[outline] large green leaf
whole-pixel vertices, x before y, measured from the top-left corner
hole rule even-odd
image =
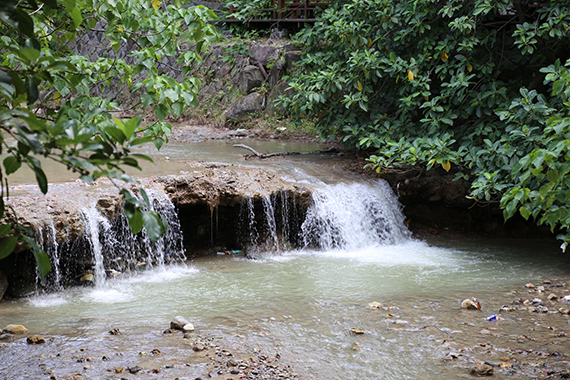
[[[2,259],[6,257],[12,253],[16,246],[18,241],[18,236],[7,236],[9,237],[4,237],[0,242],[0,259]]]
[[[4,159],[3,163],[6,171],[6,174],[9,175],[15,172],[21,167],[21,163],[19,159],[13,156],[9,156]]]
[[[142,216],[145,229],[150,240],[154,243],[163,235],[164,227],[160,218],[155,212],[143,211]]]

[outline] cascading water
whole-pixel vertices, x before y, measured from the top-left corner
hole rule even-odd
[[[133,269],[149,268],[154,266],[163,267],[165,263],[185,260],[181,227],[175,207],[165,193],[152,188],[146,190],[149,198],[152,210],[160,214],[168,223],[168,228],[164,234],[156,243],[152,243],[144,230],[137,235],[133,235],[125,215],[121,213],[109,220],[94,204],[81,210],[80,217],[83,227],[83,238],[73,242],[58,242],[56,229],[53,221],[42,228],[38,227],[36,233],[38,243],[50,257],[52,268],[47,283],[43,287],[50,290],[61,290],[64,285],[76,283],[80,278],[93,281],[97,287],[104,287],[109,273],[117,274],[127,272]]]
[[[111,225],[107,219],[102,216],[95,206],[90,207],[82,210],[82,214],[84,222],[86,236],[90,242],[94,261],[93,273],[95,285],[98,287],[103,287],[106,281],[106,275],[104,263],[103,249],[100,236],[100,228],[102,228],[104,235],[114,237],[109,233],[111,229]]]
[[[320,188],[313,193],[313,201],[307,212],[305,220],[301,227],[302,240],[305,247],[319,248],[326,250],[340,249],[355,250],[371,246],[402,243],[410,238],[410,234],[404,223],[404,216],[397,198],[385,181],[380,180],[370,184],[360,183],[331,185]]]

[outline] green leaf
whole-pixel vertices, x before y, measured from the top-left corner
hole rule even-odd
[[[133,233],[133,234],[137,234],[138,233],[142,230],[143,224],[143,215],[140,210],[140,209],[136,208],[132,212],[130,218],[128,215],[129,226],[130,226]],[[127,207],[125,207],[126,211]]]
[[[9,236],[0,240],[0,259],[2,259],[6,257],[12,253],[16,246],[18,241],[18,236]]]
[[[8,234],[12,233],[13,229],[13,226],[10,224],[1,224],[0,227],[0,236],[8,235]]]
[[[3,164],[5,168],[7,176],[15,172],[21,167],[21,163],[19,159],[13,156],[9,156],[4,159]]]
[[[40,50],[33,48],[24,48],[17,50],[17,54],[27,62],[32,62],[36,61],[39,57],[41,53]]]
[[[32,250],[35,259],[42,284],[45,284],[45,279],[47,275],[51,269],[51,265],[50,260],[48,256],[35,241],[34,239],[29,237],[30,236],[23,235],[22,238]]]
[[[527,209],[525,207],[521,207],[519,210],[521,215],[527,220],[528,220],[531,214],[531,212]]]
[[[36,78],[32,77],[27,77],[24,82],[27,98],[28,105],[32,104],[38,99],[39,95]]]
[[[159,240],[163,233],[164,227],[160,218],[156,213],[147,211],[143,211],[142,214],[144,226],[148,236],[150,240],[154,243]]]
[[[158,137],[153,140],[153,142],[154,144],[158,151],[162,147],[165,142],[163,138],[162,137]]]

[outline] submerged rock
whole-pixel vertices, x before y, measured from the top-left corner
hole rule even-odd
[[[374,301],[375,302],[371,302],[368,306],[369,308],[374,309],[379,309],[383,307],[383,306],[380,302]]]
[[[11,325],[13,324],[9,325],[3,330],[4,333],[11,334],[24,334],[28,332],[28,329],[26,328],[22,325]]]

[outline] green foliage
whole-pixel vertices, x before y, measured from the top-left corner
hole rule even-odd
[[[3,198],[7,191],[9,176],[24,166],[31,168],[43,193],[48,192],[48,180],[37,157],[48,158],[60,163],[88,183],[102,176],[115,180],[133,181],[123,170],[125,166],[139,168],[138,159],[153,161],[147,156],[132,153],[132,147],[152,141],[159,149],[171,133],[171,126],[163,121],[170,115],[179,117],[185,107],[195,105],[200,83],[196,78],[189,77],[180,83],[160,73],[157,64],[165,57],[176,56],[187,72],[206,44],[218,36],[208,21],[217,18],[213,12],[201,6],[185,8],[180,0],[167,4],[159,0],[148,1],[144,0],[23,0],[0,2],[0,150],[5,156],[0,172],[2,193],[0,212],[4,224],[0,225],[0,259],[10,254],[19,240],[31,248],[34,253],[42,279],[49,270],[49,259],[33,241],[31,231],[18,224],[16,216],[5,210]],[[148,198],[143,203],[123,189],[127,216],[135,234],[144,226],[152,241],[156,241],[167,226],[156,213],[149,211]],[[138,94],[131,99],[131,107],[153,113],[159,122],[143,126],[141,116],[126,120],[117,119],[110,114],[118,105],[99,95],[110,85]],[[79,47],[90,31],[104,32],[111,48],[93,61],[69,48],[77,42]],[[127,59],[116,58],[116,53],[127,43],[130,47]],[[185,43],[191,42],[193,48],[181,50],[181,33]]]
[[[314,26],[303,31],[298,37],[307,47],[300,65],[303,69],[288,80],[296,92],[289,100],[283,99],[297,116],[313,118],[322,137],[341,138],[349,146],[378,149],[368,165],[379,171],[393,170],[397,167],[412,165],[428,168],[439,166],[448,171],[453,168],[457,178],[472,179],[472,197],[479,202],[501,202],[507,218],[519,209],[525,217],[532,215],[552,227],[566,228],[570,225],[560,200],[570,184],[563,182],[568,159],[562,142],[569,112],[567,70],[562,63],[570,59],[570,7],[566,1],[535,2],[502,0],[491,2],[484,0],[467,1],[455,0],[349,0],[333,3]]]
[[[271,19],[272,10],[275,9],[272,0],[232,0],[225,2],[229,10],[231,10],[230,16],[234,17],[239,20],[247,21],[253,18]]]

